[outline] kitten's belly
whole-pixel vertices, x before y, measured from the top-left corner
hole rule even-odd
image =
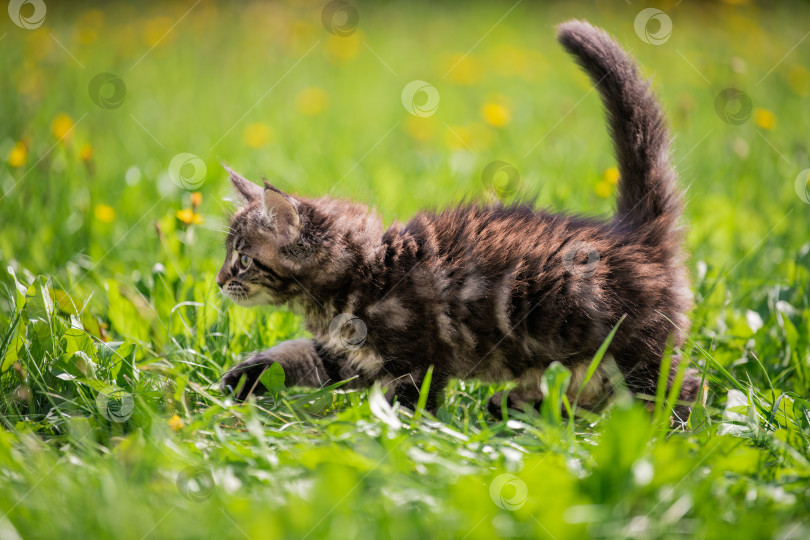
[[[591,356],[568,343],[547,336],[513,333],[493,347],[484,347],[483,355],[469,349],[455,351],[456,373],[457,378],[475,378],[485,382],[499,382],[529,379],[539,381],[544,370],[552,363],[556,361],[574,370],[583,361],[586,365]]]

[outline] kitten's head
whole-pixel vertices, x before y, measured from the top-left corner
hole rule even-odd
[[[263,188],[227,168],[235,188],[244,203],[231,219],[229,234],[226,239],[226,258],[217,275],[216,282],[227,297],[239,305],[248,306],[270,303],[282,303],[294,297],[301,290],[294,274],[300,272],[312,248],[303,238],[306,203],[282,192],[266,182]]]

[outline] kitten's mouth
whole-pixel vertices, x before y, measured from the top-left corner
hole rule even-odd
[[[238,292],[235,292],[227,288],[223,291],[227,298],[237,305],[244,307],[250,307],[264,303],[262,300],[261,290],[257,289],[249,290],[251,289],[243,289]]]

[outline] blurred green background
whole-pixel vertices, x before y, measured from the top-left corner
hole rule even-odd
[[[9,16],[0,15],[0,282],[6,290],[0,310],[0,389],[2,393],[0,444],[0,538],[70,536],[103,537],[467,537],[668,537],[674,535],[801,538],[808,536],[810,298],[808,288],[810,205],[799,175],[810,167],[810,5],[806,2],[358,2],[347,7],[321,1],[201,2],[39,2],[9,2]],[[348,197],[376,207],[387,223],[406,220],[420,208],[444,207],[469,198],[525,197],[543,207],[608,216],[614,206],[617,172],[596,91],[554,40],[554,25],[575,16],[606,28],[637,58],[667,110],[674,137],[673,158],[686,191],[689,259],[697,300],[688,356],[706,372],[710,400],[687,432],[667,437],[665,420],[623,400],[605,414],[559,425],[559,418],[523,416],[509,424],[494,422],[481,405],[498,387],[456,382],[436,420],[384,407],[374,392],[277,392],[260,402],[238,407],[207,388],[241,355],[302,334],[300,320],[282,309],[224,306],[212,279],[222,259],[230,190],[221,163],[296,194]],[[410,81],[426,81],[439,93],[439,108],[420,117],[405,109],[402,93]],[[110,387],[133,400],[124,423],[109,419],[97,405]],[[521,180],[506,188],[481,179],[485,166],[497,159],[516,167]],[[662,10],[672,23],[672,33],[659,44],[646,43],[662,29],[655,19],[637,33],[635,19],[648,6]],[[743,402],[732,408],[728,389],[740,391]],[[728,89],[738,89],[737,100],[722,99]]]
[[[670,5],[674,29],[664,45],[646,45],[633,31],[636,6],[579,3],[519,4],[506,16],[513,4],[361,4],[359,28],[346,38],[328,33],[321,22],[322,2],[221,4],[205,1],[198,4],[174,2],[137,6],[124,3],[50,5],[45,25],[26,32],[4,19],[2,100],[4,175],[2,256],[36,272],[53,272],[80,253],[113,272],[146,271],[161,251],[151,223],[173,210],[188,207],[187,194],[169,180],[168,167],[174,155],[187,152],[199,156],[207,165],[201,212],[208,226],[224,222],[221,199],[228,191],[220,161],[258,180],[263,174],[283,188],[306,195],[335,194],[377,206],[387,220],[404,220],[419,208],[452,204],[466,195],[482,193],[482,168],[495,158],[513,164],[521,174],[522,186],[542,204],[608,215],[614,200],[600,180],[614,163],[596,95],[585,96],[592,86],[554,41],[554,24],[578,16],[609,29],[640,60],[667,108],[676,138],[674,155],[689,196],[690,245],[697,257],[717,266],[733,265],[790,211],[791,215],[773,233],[783,246],[802,239],[807,212],[792,188],[797,173],[808,166],[806,105],[810,88],[806,41],[791,50],[804,36],[807,3],[780,3],[764,6],[709,3]],[[434,84],[441,98],[437,112],[426,119],[409,115],[400,102],[403,87],[414,79]],[[724,123],[715,112],[715,96],[729,86],[745,91],[757,109],[741,126]],[[124,81],[127,90],[118,109],[103,109],[90,100],[88,85],[98,73],[112,73]],[[201,254],[213,249],[220,237],[200,231]],[[758,257],[753,270],[763,275],[773,269],[773,257]],[[22,144],[24,157],[12,159],[17,144]]]

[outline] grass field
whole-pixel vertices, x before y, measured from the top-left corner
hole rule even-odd
[[[809,538],[810,526],[810,199],[805,179],[810,163],[810,3],[766,3],[657,3],[672,23],[671,35],[659,17],[637,32],[633,22],[644,6],[634,3],[362,3],[331,14],[325,2],[243,3],[210,2],[97,3],[44,1],[24,4],[18,18],[0,16],[0,297],[0,539],[33,538],[583,538]],[[687,197],[688,247],[696,301],[686,355],[705,375],[709,398],[681,432],[622,392],[604,413],[563,420],[550,408],[500,423],[486,413],[486,399],[504,387],[456,380],[435,417],[390,406],[379,391],[285,389],[278,379],[271,395],[239,405],[221,395],[214,382],[245,354],[303,334],[301,319],[281,308],[246,309],[224,303],[213,280],[222,258],[230,190],[221,163],[299,194],[349,197],[377,207],[387,223],[475,196],[530,197],[539,205],[609,216],[615,200],[615,166],[596,91],[554,40],[553,25],[574,16],[608,28],[639,59],[666,107],[675,136],[674,156]],[[520,180],[487,180],[482,171],[496,159],[514,165]],[[551,390],[563,390],[567,373],[552,369],[545,379]],[[402,95],[410,81],[426,81],[428,90]]]

